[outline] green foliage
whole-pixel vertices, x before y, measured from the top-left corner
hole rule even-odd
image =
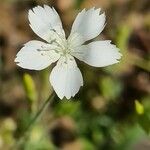
[[[55,150],[55,148],[52,143],[49,142],[51,141],[49,141],[47,136],[45,134],[44,136],[44,131],[41,127],[37,126],[35,126],[32,130],[30,134],[30,136],[28,140],[28,142],[27,140],[24,144],[24,149],[27,150],[32,150],[30,149],[35,150]]]
[[[29,74],[24,74],[23,79],[24,86],[27,97],[30,103],[31,102],[38,100],[37,99],[37,92],[36,91],[34,82],[32,78]]]
[[[79,8],[83,1],[84,3],[84,0],[83,0],[76,0],[76,7]]]
[[[91,150],[95,149],[95,146],[89,141],[85,138],[84,138],[80,139],[80,140],[82,144],[83,150]]]
[[[119,28],[118,29],[118,33],[116,37],[116,43],[119,48],[120,48],[122,53],[125,54],[126,50],[127,52],[128,47],[127,47],[129,40],[128,42],[129,38],[129,35],[130,37],[131,31],[132,31],[130,26],[126,23],[124,21],[124,24],[120,24]]]
[[[142,104],[137,100],[135,100],[135,109],[137,113],[137,114],[141,115],[144,114],[144,108]]]
[[[114,100],[116,99],[119,94],[120,96],[121,89],[122,91],[122,86],[120,82],[119,81],[119,80],[114,79],[110,77],[104,76],[106,77],[102,77],[100,80],[100,88],[101,92],[105,99],[110,100]]]
[[[69,100],[64,100],[62,101],[58,101],[58,103],[55,108],[55,114],[58,116],[65,116],[65,115],[74,117],[79,115],[77,114],[80,113],[80,101],[76,102],[78,101],[71,100],[67,101]]]
[[[145,111],[143,113],[138,115],[138,122],[140,125],[148,135],[150,132],[150,125],[149,127],[150,123],[150,104],[149,97],[145,97],[143,100],[142,108],[143,107],[142,109]]]

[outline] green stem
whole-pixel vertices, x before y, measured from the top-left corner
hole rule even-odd
[[[37,121],[38,121],[47,108],[54,98],[55,97],[55,93],[53,92],[44,103],[39,110],[32,119],[27,126],[23,133],[21,137],[18,141],[15,147],[14,148],[15,150],[20,147],[23,143],[24,139],[28,137],[28,134],[29,132]]]
[[[44,103],[42,106],[33,118],[28,125],[25,130],[25,132],[29,130],[30,130],[30,129],[34,124],[37,120],[38,122],[38,120],[43,113],[44,113],[48,106],[50,102],[53,102],[50,100],[54,99],[55,94],[54,91]]]

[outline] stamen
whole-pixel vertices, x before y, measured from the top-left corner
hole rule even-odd
[[[69,57],[70,61],[74,61],[72,60],[74,59],[70,58]]]
[[[82,52],[73,52],[73,51],[70,53],[79,54],[85,54]]]
[[[53,39],[50,39],[51,41],[50,44],[55,43],[63,49],[64,48],[64,38],[62,38],[60,34],[57,33],[55,29],[50,29],[51,31],[54,32],[55,34],[54,34],[54,38]],[[58,42],[60,39],[61,43]],[[56,37],[56,36],[58,36]],[[63,43],[61,44],[61,43]],[[58,38],[58,39],[57,39]]]
[[[49,49],[37,49],[37,51],[40,51],[38,52],[43,51],[49,51]]]

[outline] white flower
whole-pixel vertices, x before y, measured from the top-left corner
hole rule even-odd
[[[30,22],[30,26],[35,33],[40,37],[46,41],[46,43],[40,41],[34,40],[27,42],[24,46],[18,53],[16,57],[15,61],[17,65],[23,68],[34,70],[41,70],[47,67],[54,62],[58,61],[56,66],[52,70],[49,80],[55,91],[60,99],[66,98],[69,99],[74,96],[79,90],[80,86],[83,86],[83,78],[74,58],[74,57],[92,66],[97,67],[102,67],[114,64],[120,62],[118,61],[121,57],[121,55],[118,51],[119,49],[108,40],[104,41],[98,41],[92,42],[86,45],[85,42],[94,38],[100,34],[103,29],[105,25],[105,14],[100,14],[100,9],[92,8],[88,10],[82,10],[77,16],[73,24],[71,31],[70,36],[66,39],[65,35],[60,18],[55,9],[48,6],[44,4],[44,7],[38,6],[29,11],[28,17]]]

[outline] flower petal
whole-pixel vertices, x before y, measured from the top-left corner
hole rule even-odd
[[[88,64],[95,67],[102,67],[114,64],[119,62],[119,58],[120,59],[122,55],[123,54],[119,53],[119,49],[114,45],[110,43],[112,42],[107,40],[105,41],[99,41],[91,42],[91,43],[87,45],[83,45],[74,51],[72,55],[73,55],[80,60],[83,61]]]
[[[45,7],[38,6],[34,8],[32,9],[34,10],[29,10],[28,17],[28,18],[30,22],[30,26],[35,33],[40,37],[49,42],[54,39],[51,39],[51,35],[53,35],[54,31],[62,37],[65,38],[65,35],[60,18],[55,9],[50,7],[46,5],[43,6]]]
[[[53,45],[47,44],[46,43],[34,40],[35,41],[30,41],[26,43],[22,49],[17,53],[15,61],[17,64],[19,66],[23,68],[34,70],[41,70],[47,67],[52,63],[58,60],[60,56],[59,54],[54,51],[55,47]],[[48,48],[49,50],[49,51],[44,49],[44,48]]]
[[[92,8],[86,11],[84,8],[79,14],[78,14],[74,22],[72,27],[71,34],[77,33],[81,35],[83,38],[83,40],[84,42],[94,38],[100,34],[103,29],[105,25],[105,14],[100,14],[100,8],[98,9]]]
[[[79,90],[80,86],[83,86],[83,80],[82,75],[76,63],[74,58],[71,56],[66,57],[68,58],[64,57],[60,58],[57,64],[53,69],[50,76],[50,80],[51,84],[53,87],[55,91],[60,99],[63,99],[64,95],[67,99],[69,99],[74,96]]]

